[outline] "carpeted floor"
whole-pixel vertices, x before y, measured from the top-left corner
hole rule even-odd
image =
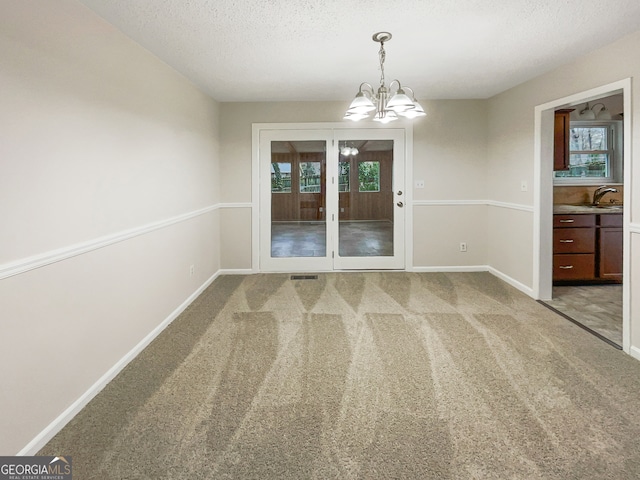
[[[640,477],[640,364],[487,273],[320,273],[318,280],[292,280],[285,274],[221,277],[208,289],[39,453],[43,455],[72,455],[75,479],[464,479],[635,479]]]

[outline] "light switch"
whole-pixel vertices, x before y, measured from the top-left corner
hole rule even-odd
[[[521,182],[520,189],[523,193],[524,192],[528,191],[528,185],[526,180],[522,180]]]

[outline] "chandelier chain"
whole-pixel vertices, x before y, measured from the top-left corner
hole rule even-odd
[[[384,64],[386,57],[386,53],[384,49],[384,42],[380,42],[379,59],[381,72],[380,83],[381,86],[384,86],[385,82],[384,68]]]

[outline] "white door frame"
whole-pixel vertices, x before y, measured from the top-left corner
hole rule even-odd
[[[252,258],[252,271],[256,273],[261,272],[260,261],[260,221],[261,217],[260,184],[260,132],[266,130],[279,130],[284,131],[307,130],[382,129],[404,129],[404,183],[406,187],[403,193],[404,199],[404,213],[405,217],[404,226],[404,260],[405,270],[411,270],[413,266],[413,234],[412,189],[413,139],[413,125],[398,122],[400,125],[387,126],[372,122],[354,124],[350,123],[260,123],[252,124]]]
[[[624,190],[623,237],[623,351],[630,353],[631,315],[630,311],[631,263],[630,247],[631,241],[630,223],[631,193],[632,189],[631,176],[631,141],[632,137],[631,124],[632,111],[631,96],[631,77],[622,80],[564,97],[535,107],[534,146],[534,240],[533,291],[535,299],[547,300],[552,298],[552,253],[553,177],[553,130],[555,109],[570,104],[583,103],[616,91],[622,91],[624,104],[623,139]]]

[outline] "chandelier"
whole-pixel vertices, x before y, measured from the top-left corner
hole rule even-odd
[[[370,118],[373,113],[373,120],[382,123],[388,123],[395,120],[400,116],[407,118],[414,118],[426,115],[423,108],[415,99],[415,95],[412,89],[406,86],[402,86],[399,80],[393,80],[387,88],[385,84],[384,65],[386,54],[383,44],[393,38],[390,32],[377,32],[372,37],[373,41],[380,43],[379,60],[381,73],[380,84],[376,92],[371,84],[364,82],[360,85],[358,93],[347,110],[344,119],[355,121]]]
[[[359,154],[359,149],[353,145],[349,146],[345,141],[340,147],[340,154],[344,156],[354,156]]]

